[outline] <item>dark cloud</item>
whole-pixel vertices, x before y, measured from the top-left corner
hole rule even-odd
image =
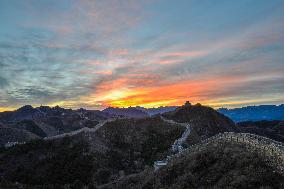
[[[7,80],[7,79],[4,78],[0,76],[0,88],[2,88],[2,89],[9,85],[9,84]]]
[[[34,88],[37,86],[30,86],[30,88],[28,88],[18,89],[10,93],[11,95],[16,96],[19,98],[26,99],[36,99],[41,98],[39,99],[51,97],[53,93],[54,92],[41,88]]]

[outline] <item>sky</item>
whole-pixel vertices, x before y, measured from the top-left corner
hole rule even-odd
[[[0,111],[12,110],[26,104],[35,106],[44,105],[72,108],[102,109],[109,106],[118,107],[138,106],[153,107],[183,104],[187,100],[193,103],[199,102],[216,108],[221,107],[229,108],[263,104],[280,104],[284,102],[284,0],[278,0],[166,0],[26,0],[0,0]]]

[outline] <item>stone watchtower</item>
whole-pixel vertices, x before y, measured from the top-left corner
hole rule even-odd
[[[185,106],[187,107],[192,105],[191,104],[189,101],[186,101],[184,105]]]

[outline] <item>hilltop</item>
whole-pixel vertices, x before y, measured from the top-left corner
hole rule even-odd
[[[188,138],[187,143],[189,144],[193,144],[205,139],[216,134],[224,132],[229,132],[231,131],[238,132],[239,130],[235,123],[227,117],[210,107],[204,106],[200,104],[193,105],[189,104],[180,107],[173,111],[162,114],[162,116],[168,119],[173,120],[177,122],[184,123],[189,123],[191,127],[191,132]]]

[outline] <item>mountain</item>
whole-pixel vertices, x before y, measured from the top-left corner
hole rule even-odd
[[[187,141],[190,145],[198,142],[211,136],[224,132],[238,132],[239,130],[238,128],[232,120],[210,107],[203,106],[200,104],[192,105],[188,104],[183,106],[182,106],[173,111],[162,114],[162,116],[170,120],[173,120],[177,122],[184,123],[189,123],[191,127],[191,131]]]
[[[82,185],[101,185],[116,180],[125,175],[129,175],[143,171],[147,167],[151,166],[155,160],[165,157],[173,142],[180,137],[184,130],[184,128],[178,125],[165,122],[159,117],[153,118],[131,119],[120,119],[107,123],[95,133],[82,132],[70,137],[59,138],[54,140],[38,140],[6,149],[0,150],[0,183],[4,182],[12,185],[16,182],[21,183],[28,188],[36,187],[41,188],[45,188],[50,187],[59,188],[70,185],[80,189]]]
[[[28,141],[35,138],[42,138],[70,132],[76,130],[86,127],[93,127],[98,124],[98,123],[107,119],[116,117],[115,115],[111,115],[107,113],[96,110],[92,110],[78,109],[80,110],[65,109],[58,106],[54,107],[42,106],[35,108],[29,105],[26,105],[14,111],[0,112],[0,119],[1,127],[6,129],[0,129],[0,135],[8,135],[0,141],[0,146],[4,145],[8,142],[23,142]],[[12,135],[15,133],[15,136]]]
[[[134,108],[141,110],[145,112],[150,116],[152,116],[158,114],[163,114],[163,113],[175,110],[175,109],[179,107],[177,106],[168,106],[153,108],[146,108],[137,106],[137,107]]]
[[[175,110],[178,106],[169,106],[153,108],[146,108],[138,106],[134,107],[122,108],[115,108],[109,107],[102,111],[105,112],[115,115],[120,116],[132,118],[140,118],[157,115],[158,114],[163,114],[163,113]]]
[[[231,119],[211,108],[200,104],[192,105],[188,103],[169,112],[140,118],[129,118],[122,116],[115,116],[106,112],[95,112],[83,109],[75,110],[65,109],[58,107],[41,107],[41,109],[28,107],[23,115],[12,116],[7,119],[1,119],[0,130],[0,142],[9,140],[2,136],[16,137],[25,143],[0,148],[0,188],[26,188],[30,189],[37,188],[93,188],[108,189],[115,188],[119,189],[162,188],[176,189],[185,188],[284,188],[284,175],[281,171],[284,165],[282,156],[284,144],[251,135],[240,133],[251,126],[252,132],[260,128],[267,132],[273,130],[270,134],[277,135],[282,134],[282,121],[235,124]],[[48,128],[64,134],[43,138]],[[157,169],[153,167],[158,163],[164,165]],[[17,122],[11,121],[16,117]],[[177,145],[179,151],[174,150]],[[90,121],[99,124],[93,125]],[[72,130],[69,134],[63,133]],[[22,132],[26,134],[17,134]]]
[[[47,137],[47,135],[44,131],[44,130],[39,127],[34,121],[30,120],[23,120],[18,122],[15,124],[10,126],[18,129],[20,129],[25,130],[30,132],[40,137]]]
[[[254,106],[250,106],[239,108],[232,109],[222,108],[218,109],[217,111],[229,117],[234,121],[236,122],[247,121],[252,121],[271,120],[284,120],[284,104],[280,104],[282,105],[266,105]]]
[[[35,108],[29,105],[26,105],[14,111],[12,111],[0,112],[0,122],[4,123],[13,123],[18,122],[24,120],[38,120],[51,117],[57,117],[62,119],[66,118],[75,117],[100,121],[98,120],[103,120],[116,116],[105,113],[98,110],[89,110],[81,109],[75,110],[69,109],[65,109],[58,106],[52,107],[46,106],[42,106]]]
[[[145,112],[141,110],[134,107],[122,108],[117,108],[109,107],[105,109],[102,112],[119,116],[133,118],[139,118],[148,117],[148,114]]]
[[[28,131],[20,129],[13,128],[9,128],[2,126],[0,128],[0,147],[13,145],[16,142],[21,143],[37,139],[41,138],[40,137]]]
[[[242,132],[249,133],[251,133],[267,137],[281,142],[284,142],[284,121],[275,120],[273,121],[251,121],[241,122],[237,123]]]
[[[5,123],[11,123],[27,119],[33,119],[37,117],[41,117],[42,115],[42,113],[36,109],[29,105],[26,105],[14,111],[1,112],[0,115],[0,122]]]
[[[154,171],[150,169],[147,169],[140,173],[127,176],[115,181],[102,186],[100,189],[139,189],[143,188],[152,189],[158,189],[162,188],[173,189],[202,188],[284,188],[284,175],[278,172],[261,156],[254,151],[242,145],[228,143],[223,146],[215,145],[211,145],[201,150],[185,153],[177,157],[166,166]]]

